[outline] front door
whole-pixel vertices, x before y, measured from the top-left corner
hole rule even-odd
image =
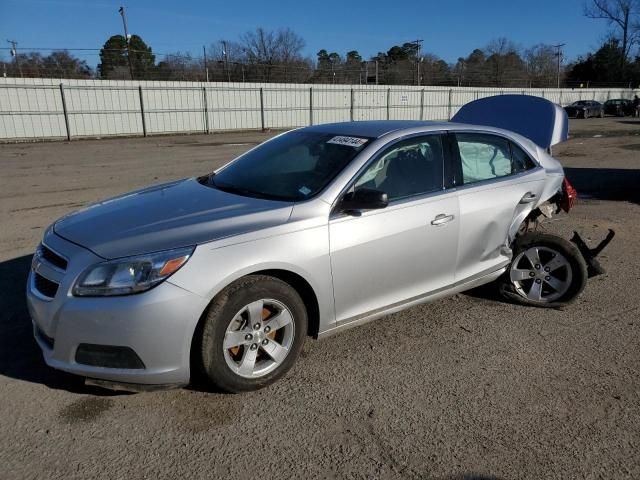
[[[330,221],[330,247],[337,324],[410,300],[453,283],[458,241],[459,217],[457,192],[443,190],[443,140],[439,134],[411,138],[397,142],[376,156],[356,179],[348,191],[366,188],[381,190],[388,194],[389,204],[386,208],[352,213],[335,212]]]

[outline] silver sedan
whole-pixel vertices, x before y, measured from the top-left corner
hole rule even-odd
[[[47,231],[34,257],[26,291],[36,339],[49,366],[84,376],[93,384],[137,389],[187,384],[197,370],[217,387],[234,392],[254,390],[277,380],[293,365],[307,336],[320,338],[405,308],[494,281],[504,297],[530,305],[556,307],[571,302],[585,287],[587,265],[575,246],[562,238],[532,232],[535,221],[572,206],[576,193],[564,178],[562,165],[549,154],[550,146],[567,138],[566,113],[556,105],[532,96],[501,96],[469,103],[453,122],[379,121],[326,124],[290,131],[263,143],[211,174],[147,188],[89,206],[56,221]]]

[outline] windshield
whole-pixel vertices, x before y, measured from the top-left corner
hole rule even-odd
[[[577,101],[572,104],[574,106],[579,106],[586,105],[587,103],[587,101]]]
[[[246,196],[276,200],[297,201],[309,199],[326,187],[333,178],[366,146],[371,138],[346,136],[316,132],[302,131],[294,131],[278,137],[263,144],[250,151],[207,180],[206,184],[224,191]]]

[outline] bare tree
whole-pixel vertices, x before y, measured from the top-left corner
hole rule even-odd
[[[291,67],[295,68],[300,63],[304,61],[301,53],[305,43],[303,39],[289,28],[281,29],[277,31],[269,31],[260,27],[253,31],[247,32],[241,37],[240,42],[244,50],[248,62],[262,66],[267,81],[271,80],[272,72],[276,66],[284,67],[286,73],[286,68]]]
[[[219,41],[211,44],[208,49],[207,53],[212,61],[221,62],[225,60],[225,55],[227,61],[231,63],[246,62],[245,47],[239,43],[235,41],[219,40]]]
[[[528,49],[524,52],[524,56],[526,63],[528,76],[531,87],[545,87],[553,85],[557,75],[557,61],[556,52],[553,46],[544,44],[538,44]]]
[[[585,15],[590,18],[597,19],[604,19],[618,31],[621,37],[622,61],[623,67],[626,63],[633,45],[640,39],[640,0],[589,0],[584,7]]]
[[[515,43],[503,37],[493,40],[489,43],[485,50],[487,57],[485,67],[488,67],[489,77],[494,85],[498,87],[505,87],[516,86],[520,84],[525,76],[525,66],[519,54],[519,50]]]
[[[276,36],[276,45],[278,52],[279,60],[284,63],[293,62],[298,61],[302,59],[301,52],[305,45],[305,41],[298,35],[289,28],[279,30]]]

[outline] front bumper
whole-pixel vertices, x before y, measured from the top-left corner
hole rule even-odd
[[[90,264],[101,260],[90,252],[67,242],[53,234],[45,239],[47,245],[69,258],[69,267],[65,273],[58,272],[58,278],[51,278],[60,284],[54,298],[48,298],[39,292],[34,281],[35,271],[30,272],[27,287],[27,304],[34,328],[34,336],[43,353],[44,360],[50,367],[91,378],[126,383],[152,385],[185,384],[189,382],[191,340],[198,321],[207,304],[206,299],[166,281],[149,291],[135,295],[115,297],[74,297],[70,292],[75,279]],[[81,344],[127,347],[135,352],[143,364],[143,368],[110,368],[77,363],[76,352]],[[49,275],[47,269],[36,266],[42,274]]]
[[[565,109],[566,113],[569,118],[580,118],[584,116],[585,112],[584,110],[578,109]]]

